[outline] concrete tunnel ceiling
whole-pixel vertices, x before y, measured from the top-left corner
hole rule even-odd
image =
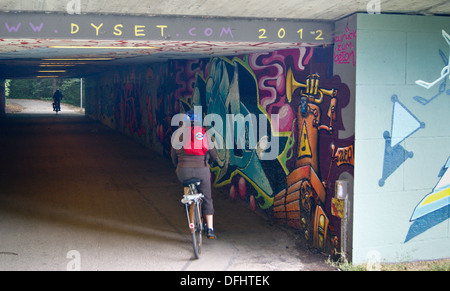
[[[450,2],[446,0],[415,1],[393,0],[345,0],[337,1],[321,0],[311,1],[297,0],[285,1],[251,0],[208,1],[200,0],[150,0],[145,2],[134,0],[123,1],[117,0],[100,1],[80,0],[61,1],[57,0],[0,0],[0,79],[25,78],[34,78],[38,76],[80,77],[107,70],[114,66],[152,63],[169,59],[191,59],[252,53],[308,46],[329,45],[333,43],[333,22],[356,12],[367,12],[400,13],[450,15]],[[46,73],[38,71],[51,71]]]
[[[81,15],[31,13],[0,13],[0,78],[31,78],[42,76],[79,77],[107,69],[111,66],[142,64],[173,59],[191,59],[209,57],[217,55],[225,56],[308,46],[328,45],[333,43],[333,23],[329,21],[307,21],[255,19],[208,18],[199,17],[157,16]]]

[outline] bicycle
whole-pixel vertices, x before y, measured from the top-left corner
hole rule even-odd
[[[189,228],[192,235],[192,239],[194,254],[196,259],[199,259],[201,253],[202,243],[202,234],[203,230],[202,215],[201,207],[204,196],[202,193],[198,193],[198,188],[197,188],[200,184],[200,179],[193,178],[187,180],[183,182],[184,189],[184,193],[183,198],[181,201],[184,205],[188,221]]]
[[[53,105],[53,111],[56,111],[56,114],[58,114],[58,111],[61,111],[60,103],[54,102]]]

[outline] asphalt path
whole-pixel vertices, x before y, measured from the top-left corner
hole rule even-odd
[[[15,114],[57,114],[53,110],[52,101],[48,101],[27,99],[8,99],[8,103],[12,104],[19,105],[20,109],[17,113],[16,111]],[[60,108],[61,106],[61,111],[58,112],[58,115],[71,115],[84,114],[84,109],[67,104],[61,103]]]
[[[217,271],[273,271],[334,270],[325,263],[326,257],[309,251],[296,232],[273,223],[261,213],[251,211],[244,202],[231,200],[224,189],[212,189],[216,211],[215,220],[216,240],[205,240],[200,260],[194,260],[191,242],[184,211],[180,202],[182,189],[170,161],[127,137],[75,112],[66,115],[50,113],[38,114],[24,111],[20,114],[8,115],[0,121],[0,270],[45,270],[54,271],[77,270],[88,271],[105,270],[194,271],[200,270]]]

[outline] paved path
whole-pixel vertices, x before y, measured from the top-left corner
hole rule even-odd
[[[246,205],[230,200],[227,195],[216,188],[213,192],[216,209],[215,226],[218,239],[213,241],[205,241],[202,256],[199,260],[194,260],[190,238],[180,200],[181,187],[174,174],[174,170],[169,161],[139,145],[130,139],[81,115],[38,115],[16,114],[0,120],[0,270],[65,270],[69,269],[94,270],[229,270],[327,270],[332,269],[324,263],[326,257],[308,252],[295,233],[273,224],[264,217],[249,210]]]
[[[18,114],[57,114],[53,110],[52,101],[31,100],[27,99],[8,99],[8,103],[12,104],[16,104],[21,107],[21,111],[15,113]],[[78,114],[82,114],[83,110],[78,107],[61,103],[61,111],[57,115]]]

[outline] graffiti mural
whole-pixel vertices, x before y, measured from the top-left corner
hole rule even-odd
[[[247,63],[237,57],[231,60],[224,58],[212,58],[208,64],[207,78],[197,76],[193,95],[185,97],[182,101],[184,111],[195,105],[202,106],[204,115],[214,113],[223,121],[227,120],[227,115],[236,116],[240,114],[244,116],[264,114],[258,106],[258,88],[253,75]],[[236,145],[236,141],[225,138],[227,131],[235,129],[230,124],[224,123],[224,131],[220,133],[216,132],[215,135],[221,134],[220,138],[225,143],[218,148],[218,160],[212,168],[214,175],[214,185],[218,187],[230,184],[236,175],[242,177],[255,188],[256,194],[253,198],[263,210],[271,207],[275,183],[280,180],[272,180],[267,177],[268,167],[277,167],[276,163],[264,162],[259,158],[262,153],[247,146],[240,148]],[[249,136],[256,136],[253,126],[249,126],[247,130],[249,131],[245,138],[244,144],[249,144]]]
[[[434,226],[448,219],[449,218],[450,202],[450,171],[448,171],[450,164],[450,156],[438,175],[439,181],[433,189],[431,193],[427,194],[420,203],[416,206],[410,219],[412,223],[405,240],[407,242]]]
[[[404,149],[404,148],[400,143],[409,137],[421,128],[425,128],[425,124],[417,119],[405,105],[400,102],[397,95],[393,95],[391,99],[394,105],[393,107],[391,132],[385,131],[383,135],[385,142],[385,152],[384,157],[382,178],[378,181],[380,187],[384,186],[386,179],[391,175],[409,158],[413,158],[414,154]]]
[[[405,240],[407,242],[436,225],[450,218],[449,214],[450,204],[450,173],[448,169],[450,166],[450,158],[448,158],[438,175],[439,180],[431,192],[426,195],[415,208],[410,219],[411,224]],[[435,80],[431,82],[427,82],[422,80],[418,80],[415,82],[417,85],[429,90],[440,83],[438,93],[428,99],[420,96],[414,96],[414,100],[425,106],[426,106],[437,98],[444,94],[450,95],[450,90],[447,90],[447,82],[450,77],[450,52],[448,58],[441,49],[439,49],[439,54],[444,63],[440,76]],[[450,35],[444,30],[442,30],[442,36],[446,43],[450,46]]]
[[[286,177],[286,184],[275,196],[273,210],[275,219],[295,228],[302,230],[306,239],[318,250],[334,253],[338,252],[339,230],[338,223],[332,220],[330,199],[332,198],[334,181],[338,178],[334,175],[344,169],[338,168],[344,164],[350,168],[353,166],[352,158],[353,154],[353,140],[349,140],[345,143],[335,146],[340,142],[336,134],[338,129],[342,129],[342,125],[338,122],[339,106],[345,107],[349,97],[345,87],[337,80],[324,82],[321,76],[326,75],[326,71],[319,73],[313,73],[293,67],[288,67],[286,74],[285,92],[287,101],[295,113],[294,120],[290,134],[293,140],[293,146],[289,145],[291,152],[285,168],[290,170]]]
[[[113,100],[113,110],[102,111],[102,116],[113,119],[116,126],[139,139],[147,139],[150,146],[159,148],[165,156],[170,153],[172,132],[171,119],[176,114],[200,105],[204,117],[213,114],[223,122],[223,130],[214,133],[216,143],[223,142],[218,149],[218,159],[211,167],[213,186],[227,189],[230,198],[246,201],[252,210],[261,209],[276,222],[298,229],[313,247],[320,251],[337,255],[339,249],[340,217],[332,211],[335,181],[345,173],[353,174],[354,136],[343,139],[339,138],[339,131],[344,130],[341,113],[351,100],[348,86],[340,81],[340,77],[333,75],[333,48],[300,48],[237,56],[190,60],[175,60],[150,66],[146,68],[132,68],[115,73],[114,82],[104,81],[109,87],[107,100]],[[243,117],[246,122],[255,117],[256,126],[246,125],[239,129],[228,123],[227,116]],[[233,139],[228,139],[227,134],[232,134]],[[269,159],[265,158],[270,154],[274,157]]]
[[[219,160],[212,166],[215,187],[229,187],[229,194],[232,199],[240,199],[246,201],[252,209],[261,208],[277,221],[302,231],[306,239],[318,250],[336,254],[339,246],[340,218],[331,214],[331,200],[334,195],[334,182],[344,172],[353,173],[353,150],[354,137],[343,140],[338,139],[338,131],[343,129],[340,112],[349,102],[349,91],[346,85],[341,83],[339,76],[331,76],[330,67],[333,59],[326,59],[332,53],[310,48],[294,49],[231,58],[213,58],[204,66],[199,67],[192,92],[180,98],[184,110],[200,105],[204,114],[216,113],[224,120],[228,114],[247,116],[251,114],[267,116],[269,132],[268,136],[277,137],[279,144],[279,154],[276,159],[267,161],[260,158],[262,153],[255,149],[237,149],[230,145],[218,150]],[[186,91],[192,83],[192,76],[189,81],[178,83],[178,90]],[[257,143],[261,143],[267,136],[258,136]],[[271,118],[274,113],[280,117],[276,121]],[[192,64],[185,64],[192,68]]]
[[[378,183],[379,187],[384,187],[390,176],[400,168],[407,160],[415,157],[414,153],[405,149],[404,141],[410,138],[420,130],[426,130],[426,124],[417,117],[415,113],[407,107],[413,108],[413,105],[406,106],[395,93],[390,99],[393,103],[391,131],[386,131],[382,134],[385,140],[385,145],[382,176]],[[412,212],[410,219],[411,224],[406,237],[405,242],[411,241],[410,240],[449,218],[450,196],[449,189],[450,185],[448,169],[450,165],[450,160],[444,160],[436,171],[439,171],[437,184],[417,205]],[[432,108],[432,101],[437,102],[438,98],[446,95],[450,95],[450,91],[447,87],[447,83],[450,78],[450,54],[447,55],[442,49],[438,49],[438,53],[443,62],[443,67],[440,68],[440,76],[432,81],[416,80],[415,84],[420,87],[431,91],[431,97],[425,97],[416,95],[412,99],[423,106],[423,112],[428,113],[421,116],[425,117],[430,116],[435,109]],[[442,36],[446,44],[450,45],[450,35],[444,30],[442,30]],[[431,129],[436,124],[430,124]],[[419,152],[422,156],[425,152]],[[427,153],[431,151],[430,148]]]
[[[446,81],[448,75],[450,79],[450,61],[449,63],[450,58],[450,54],[449,53],[449,58],[445,59],[443,58],[445,64],[441,71],[441,76],[432,82],[427,82],[422,80],[418,80],[417,79],[416,84],[423,87],[427,89],[430,89],[441,81],[444,80]],[[442,35],[444,39],[450,47],[450,35],[444,30],[442,30]]]
[[[425,106],[440,96],[445,93],[445,94],[450,95],[450,89],[447,89],[447,83],[448,79],[443,77],[443,81],[439,87],[439,89],[438,93],[433,96],[429,99],[419,96],[414,96],[414,99],[421,104]],[[439,50],[439,54],[442,60],[447,66],[443,68],[444,77],[447,72],[448,71],[445,71],[450,69],[450,63],[449,59],[444,53],[442,50]],[[430,84],[420,80],[419,80],[415,83],[425,88],[429,89],[431,88]]]
[[[450,171],[448,171],[450,164],[450,158],[449,158],[440,172],[438,176],[440,179],[436,186],[434,187],[432,192],[425,197],[416,207],[410,220],[414,221],[421,217],[422,217],[449,205],[450,203]]]

